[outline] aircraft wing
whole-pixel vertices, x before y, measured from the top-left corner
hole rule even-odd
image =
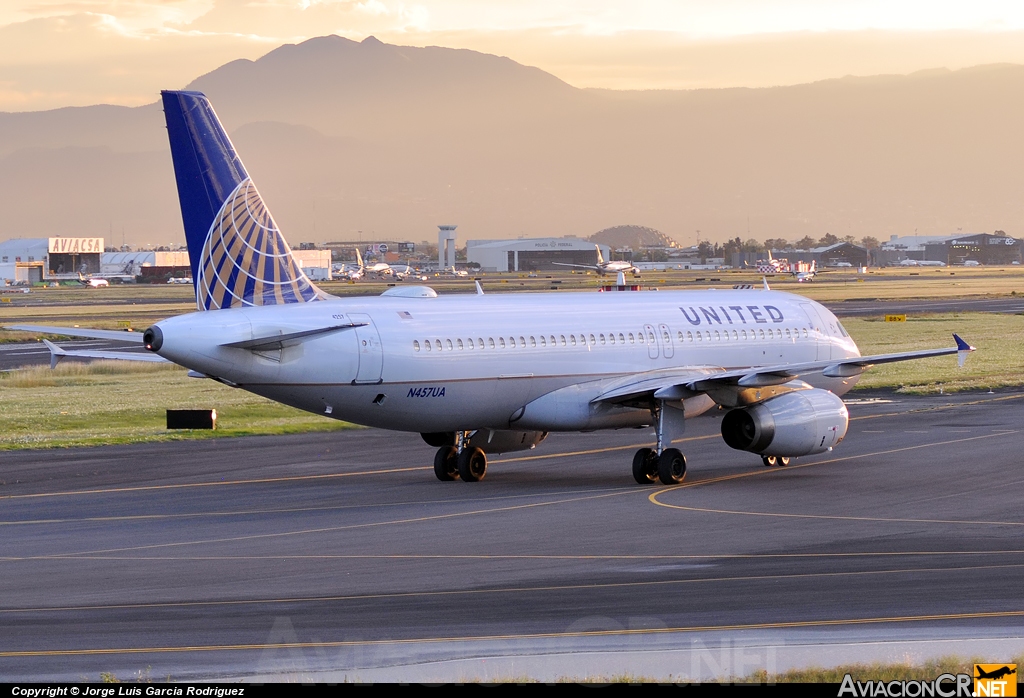
[[[642,397],[669,400],[676,400],[704,393],[731,393],[750,388],[765,388],[781,385],[798,379],[803,375],[819,372],[828,377],[852,377],[858,375],[871,366],[879,364],[956,354],[962,366],[968,352],[975,351],[973,347],[954,334],[956,347],[855,357],[837,360],[826,360],[726,370],[718,370],[708,367],[696,367],[677,372],[654,371],[632,377],[628,383],[615,386],[590,401],[618,403]],[[764,397],[771,397],[771,392]]]
[[[7,325],[4,329],[67,336],[120,341],[141,344],[143,343],[143,333],[129,330],[106,330],[86,328],[37,325],[17,325]]]
[[[551,264],[560,266],[564,266],[589,269],[596,271],[601,269],[594,265],[584,265],[565,263],[552,262]]]

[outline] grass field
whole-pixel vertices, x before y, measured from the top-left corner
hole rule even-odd
[[[89,363],[64,363],[52,371],[47,367],[36,367],[0,374],[0,411],[3,427],[0,431],[0,450],[26,448],[78,446],[263,434],[279,434],[343,429],[352,425],[294,409],[208,379],[188,379],[185,369],[166,365],[129,362],[101,361]],[[170,431],[166,429],[165,410],[179,408],[217,409],[217,431]]]

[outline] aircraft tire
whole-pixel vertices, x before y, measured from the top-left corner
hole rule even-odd
[[[649,448],[641,448],[635,453],[632,464],[632,473],[635,480],[638,484],[645,485],[654,483],[657,478],[657,457],[653,450]]]
[[[791,461],[791,457],[779,457],[778,460],[778,465],[781,466],[787,466],[789,465]]]
[[[447,482],[459,478],[458,455],[456,449],[452,446],[442,446],[437,451],[434,458],[434,473],[438,480]]]
[[[482,480],[486,473],[487,464],[486,459],[486,454],[479,448],[466,447],[458,457],[458,474],[464,482],[476,482]]]
[[[658,476],[661,482],[666,485],[671,485],[681,483],[685,477],[686,471],[686,458],[678,449],[670,448],[664,450],[657,461],[657,466]]]
[[[764,466],[769,467],[773,467],[778,465],[778,458],[775,456],[770,456],[766,455],[761,457]]]

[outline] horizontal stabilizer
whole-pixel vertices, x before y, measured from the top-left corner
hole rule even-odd
[[[44,339],[43,342],[50,352],[50,368],[54,369],[61,359],[67,357],[112,360],[119,360],[170,363],[165,359],[156,354],[148,352],[126,352],[95,350],[65,350],[49,341]]]
[[[113,340],[139,344],[143,344],[143,333],[123,330],[107,330],[72,327],[33,325],[17,325],[7,325],[4,329],[76,337]]]
[[[309,330],[265,336],[221,345],[225,347],[245,349],[256,351],[263,351],[283,348],[286,343],[295,343],[308,338],[346,329],[363,326],[368,323],[347,323]]]

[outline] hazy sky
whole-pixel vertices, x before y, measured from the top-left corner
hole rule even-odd
[[[991,62],[1024,63],[1024,2],[995,0],[503,0],[1,0],[0,5],[0,110],[21,111],[104,102],[137,106],[155,100],[160,88],[176,88],[234,58],[257,58],[278,45],[332,33],[359,40],[371,34],[389,43],[459,47],[506,55],[522,63],[538,66],[577,86],[625,89],[758,86],[799,83],[849,74],[903,73],[938,67],[956,68]]]

